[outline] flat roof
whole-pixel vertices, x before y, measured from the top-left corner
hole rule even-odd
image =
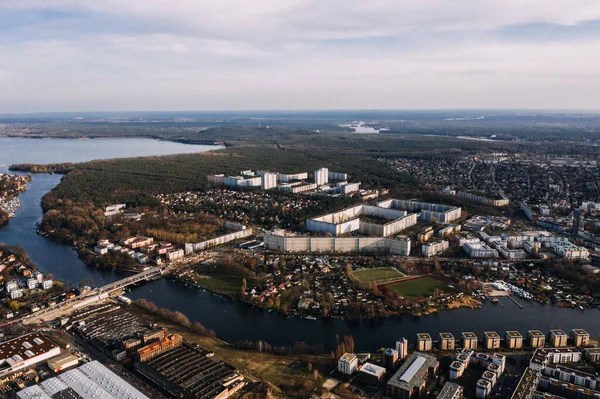
[[[600,354],[600,348],[596,347],[592,348],[585,348],[584,351],[593,354]]]
[[[386,370],[385,368],[384,368],[368,362],[363,364],[364,365],[360,367],[359,371],[367,374],[375,376],[379,378],[385,374]]]
[[[419,339],[424,340],[430,340],[432,339],[430,335],[431,334],[425,333],[418,333],[417,335]]]
[[[441,399],[454,398],[457,392],[458,392],[462,390],[462,386],[452,382],[447,382],[443,387],[439,394],[436,397],[436,399]]]
[[[572,332],[577,335],[589,335],[585,330],[581,329],[573,329]]]
[[[489,338],[500,338],[499,334],[493,331],[487,331],[489,332],[484,332],[484,335]]]
[[[420,352],[414,352],[402,365],[387,383],[389,384],[402,389],[411,391],[415,387],[422,386],[426,380],[427,370],[432,367],[436,367],[438,363],[436,357]]]
[[[517,338],[522,337],[521,333],[517,331],[507,331],[507,335],[513,338]]]
[[[467,338],[477,338],[476,334],[472,332],[462,332],[462,337]]]
[[[567,335],[564,331],[560,330],[550,330],[550,333],[556,336],[565,336]]]
[[[450,333],[440,333],[440,337],[444,339],[454,339],[454,336]]]
[[[37,333],[33,333],[29,334],[26,334],[10,340],[0,343],[0,362],[13,358],[14,356],[18,356],[24,360],[43,354],[57,347],[57,345],[44,335]]]
[[[47,380],[38,385],[32,386],[18,392],[17,395],[20,399],[49,398],[87,399],[92,398],[115,399],[150,399],[96,360],[61,374],[56,377]]]
[[[346,353],[340,357],[340,360],[351,362],[352,361],[355,359],[357,359],[356,355],[353,353]]]
[[[530,336],[542,338],[546,336],[539,330],[529,330],[528,333]]]

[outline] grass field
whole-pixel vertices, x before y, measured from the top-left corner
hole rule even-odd
[[[358,270],[353,272],[354,277],[363,283],[368,283],[374,281],[387,279],[392,278],[398,278],[405,277],[395,269],[387,267],[382,268],[378,268],[366,269]]]
[[[436,288],[446,292],[450,291],[448,287],[442,283],[430,277],[425,277],[417,279],[394,283],[384,287],[407,299],[411,299],[428,296],[432,295]]]
[[[240,277],[221,275],[211,275],[207,277],[200,277],[196,279],[197,284],[201,285],[205,287],[210,290],[226,294],[234,294],[240,292],[240,288],[242,284],[242,278]],[[250,285],[251,281],[246,283]]]

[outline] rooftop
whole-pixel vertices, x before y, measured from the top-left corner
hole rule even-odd
[[[522,336],[520,332],[516,331],[507,331],[507,335],[510,337],[515,338],[522,338]]]
[[[437,395],[436,399],[447,399],[454,398],[457,392],[461,391],[463,388],[459,385],[455,383],[449,382],[447,382],[443,387],[439,394]]]
[[[356,355],[352,353],[346,353],[340,357],[340,360],[348,362],[351,362],[356,359]]]
[[[550,333],[555,336],[565,336],[567,335],[564,331],[560,330],[550,330]]]
[[[542,338],[546,336],[539,330],[529,330],[528,333],[530,336],[535,337]]]
[[[477,338],[476,334],[472,332],[463,332],[462,335],[462,337],[471,339],[473,338]]]
[[[584,335],[589,336],[589,335],[585,330],[581,329],[573,329],[572,332],[576,335]]]
[[[37,333],[30,334],[26,334],[10,340],[0,343],[0,363],[13,359],[12,361],[19,361],[43,354],[57,347],[55,343],[51,341],[44,335]],[[18,356],[22,359],[20,360],[14,356]]]
[[[488,338],[494,338],[492,339],[500,338],[500,337],[497,333],[492,331],[487,331],[489,332],[484,332],[484,335]]]
[[[430,335],[427,333],[418,333],[417,335],[420,341],[421,340],[430,340],[432,339]]]
[[[440,337],[444,339],[454,339],[454,336],[450,333],[440,333]]]
[[[412,391],[414,387],[422,386],[425,382],[428,369],[434,367],[438,364],[436,357],[420,352],[416,352],[411,355],[391,378],[388,383],[392,385],[403,389]]]
[[[385,368],[367,362],[367,363],[362,364],[364,365],[360,367],[359,371],[376,377],[380,378],[385,374],[386,370]]]

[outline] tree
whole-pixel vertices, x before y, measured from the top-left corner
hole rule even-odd
[[[247,283],[245,278],[243,278],[242,283],[240,289],[240,295],[243,297],[247,296],[246,295]]]

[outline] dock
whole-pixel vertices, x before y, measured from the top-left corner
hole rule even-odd
[[[523,305],[521,304],[511,296],[507,296],[510,300],[514,302],[519,308],[523,309]]]

